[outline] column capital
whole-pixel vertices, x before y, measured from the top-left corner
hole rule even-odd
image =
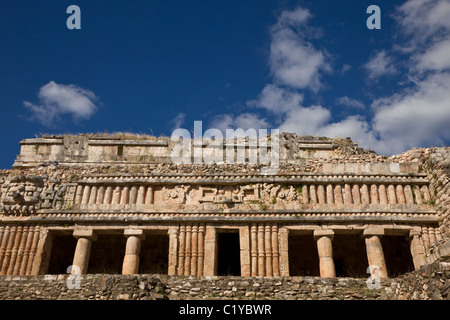
[[[325,236],[331,238],[329,239],[333,239],[334,235],[335,234],[333,230],[329,229],[317,229],[316,231],[315,229],[313,235],[315,240],[316,240],[321,237]]]
[[[78,239],[81,238],[86,238],[96,242],[97,239],[97,234],[92,230],[94,229],[75,229],[73,233],[73,236]]]
[[[380,236],[384,236],[385,232],[384,233],[384,228],[378,227],[370,227],[366,229],[364,229],[363,233],[363,237]]]
[[[139,237],[141,240],[145,240],[145,234],[143,229],[131,228],[129,228],[124,230],[124,236],[128,237],[131,236]]]
[[[415,236],[419,236],[421,235],[421,231],[420,231],[416,229],[411,229],[409,232],[409,236],[410,238]]]

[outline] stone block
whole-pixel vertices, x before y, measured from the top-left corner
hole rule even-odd
[[[331,237],[331,239],[334,235],[334,231],[333,230],[325,229],[318,229],[314,230],[314,237],[315,239],[319,238],[323,236]]]
[[[389,166],[390,172],[393,173],[400,173],[400,164],[398,163],[390,163]]]
[[[364,229],[363,234],[364,237],[375,236],[382,236],[385,234],[384,229],[385,228],[377,227],[371,227]]]
[[[91,229],[75,229],[73,233],[73,236],[76,238],[87,238],[92,240],[96,240],[97,238],[97,236],[95,232]]]

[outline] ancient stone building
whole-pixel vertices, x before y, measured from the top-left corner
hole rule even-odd
[[[448,254],[449,224],[449,148],[414,149],[401,155],[386,157],[359,148],[348,139],[328,139],[281,134],[279,138],[279,168],[274,174],[264,174],[261,164],[233,163],[174,164],[171,160],[171,151],[176,143],[167,138],[115,135],[44,136],[20,141],[21,150],[11,170],[0,171],[0,275],[27,275],[81,273],[133,274],[137,273],[194,276],[230,275],[258,277],[313,275],[325,277],[368,277],[368,266],[377,266],[381,277],[394,277],[418,268]]]

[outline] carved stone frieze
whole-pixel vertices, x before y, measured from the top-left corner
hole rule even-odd
[[[24,175],[20,174],[18,175],[14,175],[6,178],[1,188],[1,194],[0,211],[11,214],[27,214],[35,212],[39,207],[41,193],[44,187],[44,181],[41,176],[33,175]]]

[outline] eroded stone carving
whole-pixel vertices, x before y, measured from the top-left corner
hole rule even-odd
[[[8,177],[2,187],[2,197],[0,211],[4,211],[5,213],[16,214],[27,214],[35,212],[35,210],[39,208],[40,195],[44,186],[44,181],[41,176],[33,175],[24,175],[20,174]]]
[[[182,185],[171,188],[169,187],[163,187],[161,190],[161,201],[162,203],[181,204],[185,203],[186,197],[186,195],[190,187],[191,186]]]

